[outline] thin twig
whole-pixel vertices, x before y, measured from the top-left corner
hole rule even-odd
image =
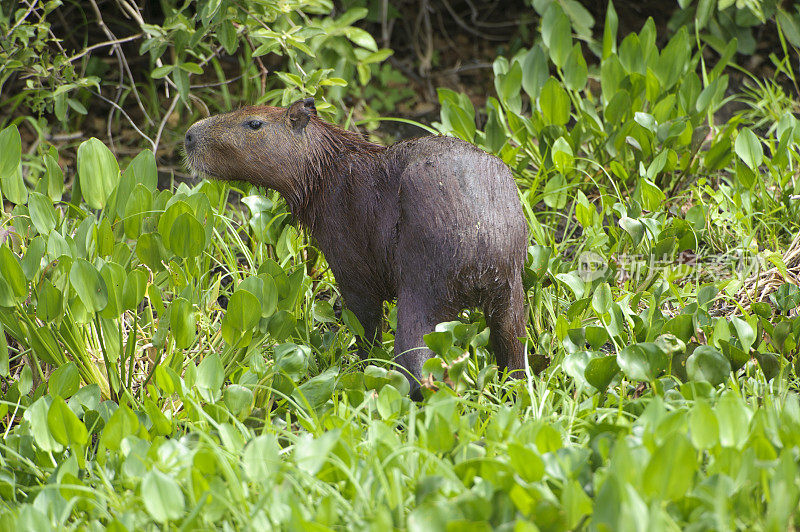
[[[121,43],[117,42],[112,45],[117,56],[121,71],[126,72],[130,82],[132,91],[139,107],[148,123],[152,124],[153,122],[146,110],[141,100],[131,71],[126,58],[122,50]],[[96,0],[89,0],[96,17],[98,24],[110,41],[119,41],[107,26],[104,21]],[[118,98],[121,93],[121,86],[118,86]]]
[[[180,98],[179,93],[176,93],[169,108],[165,114],[160,124],[158,129],[156,138],[153,144],[153,149],[154,157],[157,153],[158,147],[162,133],[167,121],[177,105]]]
[[[94,50],[100,48],[107,46],[112,46],[141,38],[143,36],[142,32],[134,35],[118,39],[111,41],[107,41],[95,44],[86,48],[79,53],[74,55],[66,60],[70,63],[84,56]],[[51,65],[48,70],[55,68]]]
[[[146,134],[141,131],[133,119],[129,116],[125,110],[116,103],[100,94],[101,93],[91,90],[90,92],[104,101],[114,107],[125,117],[135,130],[141,136],[149,142],[153,148],[155,153],[155,143]]]
[[[9,29],[8,34],[9,35],[29,16],[35,7],[36,3],[29,3],[29,6],[27,10],[20,19],[16,21],[14,25]]]
[[[259,96],[263,96],[266,90],[266,81],[269,74],[269,71],[264,64],[260,56],[256,56],[255,59],[261,73],[260,79],[261,83],[261,92]],[[245,35],[245,38],[250,47],[254,53],[256,49],[249,35]]]
[[[447,0],[441,0],[456,23],[469,33],[487,40],[500,41],[506,41],[509,39],[505,36],[501,37],[491,35],[481,32],[470,26],[459,17]]]

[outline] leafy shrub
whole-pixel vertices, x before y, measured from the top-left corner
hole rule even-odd
[[[437,356],[426,363],[426,400],[410,402],[406,380],[388,361],[395,315],[388,306],[389,329],[368,363],[355,361],[353,342],[360,325],[346,308],[337,316],[337,291],[323,258],[293,224],[277,194],[208,181],[159,191],[155,155],[147,149],[123,165],[99,139],[88,139],[77,148],[77,176],[67,189],[57,148],[43,144],[25,155],[16,122],[0,130],[0,191],[6,206],[0,250],[0,412],[4,437],[0,446],[0,520],[7,529],[189,527],[484,529],[494,528],[619,529],[628,527],[787,528],[797,526],[800,340],[796,182],[800,137],[793,99],[784,95],[761,105],[775,85],[769,79],[739,97],[748,108],[720,124],[714,112],[728,101],[726,69],[739,44],[730,42],[712,67],[684,25],[659,49],[653,21],[619,41],[613,5],[608,7],[602,41],[591,40],[592,18],[574,2],[534,2],[542,17],[542,41],[494,62],[496,95],[480,110],[465,95],[440,88],[441,117],[436,130],[465,138],[502,157],[515,171],[533,236],[524,275],[529,301],[529,363],[553,362],[542,375],[511,381],[492,365],[482,315],[468,310],[458,322],[442,323],[424,339]],[[322,19],[318,2],[289,3],[291,14],[268,2],[171,4],[173,19],[148,29],[149,61],[175,54],[156,69],[179,88],[200,63],[222,67],[215,50],[231,27],[288,58],[281,86],[263,94],[274,102],[297,92],[313,93],[321,81],[353,78],[370,55],[369,39],[348,29],[364,10]],[[54,76],[73,76],[68,67],[43,71],[17,47],[17,60],[37,72],[30,101],[55,106]],[[45,31],[46,22],[28,23],[23,9],[14,31]],[[74,86],[62,94],[75,112],[84,95]],[[259,21],[269,17],[287,32],[268,36]],[[313,23],[292,33],[294,20],[305,13]],[[785,52],[776,75],[791,77]],[[228,202],[231,191],[242,195],[241,209]],[[258,10],[259,18],[242,12],[240,4]],[[332,68],[340,50],[348,58]],[[329,34],[302,33],[311,26]]]
[[[33,2],[28,9],[3,3],[0,20],[3,38],[0,59],[0,87],[7,96],[0,104],[3,115],[52,113],[64,124],[72,114],[85,115],[91,104],[112,105],[112,118],[118,110],[144,138],[151,149],[156,149],[167,119],[178,103],[200,102],[198,96],[221,94],[221,99],[210,97],[205,101],[217,101],[225,111],[242,102],[252,104],[285,104],[299,95],[326,95],[339,105],[334,106],[320,100],[319,111],[340,114],[348,79],[357,79],[362,86],[370,82],[373,68],[393,53],[389,49],[379,49],[371,35],[353,24],[367,15],[365,8],[354,8],[334,17],[330,0],[277,2],[201,0],[187,3],[171,0],[144,9],[131,2],[92,0],[88,2],[67,1]],[[109,63],[100,58],[110,49],[116,61]],[[70,28],[67,18],[84,21]],[[229,65],[235,65],[241,74],[234,76]],[[132,119],[123,109],[136,109]],[[162,102],[171,101],[166,110]]]

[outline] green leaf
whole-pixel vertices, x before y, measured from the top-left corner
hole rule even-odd
[[[84,425],[61,397],[55,395],[48,411],[47,418],[47,425],[54,439],[65,446],[70,445],[84,446],[88,441],[88,431]]]
[[[373,37],[366,31],[360,28],[353,27],[345,28],[344,33],[348,39],[349,39],[355,44],[371,51],[376,52],[378,49],[377,45]]]
[[[21,266],[18,258],[10,249],[7,244],[3,244],[0,248],[0,273],[2,277],[8,284],[17,300],[28,298],[28,282]]]
[[[199,256],[203,251],[205,247],[205,232],[203,227],[194,215],[190,213],[183,213],[176,218],[170,230],[169,248],[177,255],[184,258],[189,258]]]
[[[171,520],[176,520],[183,516],[185,509],[185,497],[176,481],[157,470],[153,469],[144,476],[141,483],[141,494],[145,508],[154,520],[160,523],[165,523]]]
[[[1,322],[0,324],[0,376],[7,378],[10,377],[9,358],[8,345],[4,328]]]
[[[756,335],[751,325],[746,321],[733,315],[730,319],[737,333],[737,336],[745,353],[749,353],[752,346],[756,339]]]
[[[213,402],[219,397],[222,385],[225,379],[224,369],[220,358],[217,353],[211,353],[206,355],[197,368],[197,374],[196,385],[204,400],[209,402]]]
[[[162,261],[165,261],[167,257],[167,251],[164,247],[162,242],[161,235],[157,233],[145,233],[140,235],[136,244],[136,255],[142,263],[152,270],[159,271],[164,268]]]
[[[690,379],[700,381],[705,381],[715,386],[726,381],[730,374],[731,370],[730,362],[724,356],[721,352],[710,346],[698,346],[692,353],[687,360],[686,367],[687,373]]]
[[[67,399],[76,393],[80,387],[80,375],[77,367],[73,361],[56,368],[50,376],[48,380],[48,393],[52,396],[58,396]]]
[[[539,108],[546,122],[553,125],[564,125],[568,122],[570,114],[570,102],[568,94],[561,86],[556,79],[551,76],[545,83],[539,97]]]
[[[166,77],[175,67],[175,65],[164,65],[153,69],[150,75],[152,79],[160,79]]]
[[[199,75],[203,75],[203,70],[201,66],[196,63],[190,62],[183,62],[178,66],[183,70],[190,73]]]
[[[602,58],[605,59],[612,55],[616,50],[616,43],[618,27],[618,17],[612,1],[609,1],[606,12],[603,35],[603,49]]]
[[[46,172],[47,186],[47,196],[53,201],[59,201],[61,200],[64,188],[64,184],[63,171],[59,166],[55,158],[49,154],[44,156]]]
[[[123,309],[128,310],[135,310],[144,297],[147,284],[147,274],[141,269],[134,269],[128,273],[125,282],[123,289],[123,296],[122,301]]]
[[[756,171],[758,167],[762,164],[763,158],[763,149],[761,143],[754,133],[750,129],[745,127],[738,134],[735,141],[735,152],[740,158],[751,170]]]
[[[63,311],[62,305],[63,301],[62,293],[52,285],[48,279],[43,279],[37,288],[36,309],[36,317],[45,322],[51,322],[57,318]]]
[[[101,141],[95,138],[91,139],[80,144],[77,153],[78,172],[80,181],[81,193],[89,206],[95,209],[103,209],[109,197],[120,181],[120,172],[118,164],[113,154]]]
[[[643,239],[645,232],[645,226],[638,220],[624,216],[619,219],[620,227],[630,235],[633,242],[634,250]]]
[[[70,282],[87,311],[94,313],[103,310],[106,306],[108,302],[108,294],[106,285],[97,269],[90,263],[84,259],[80,258],[74,261],[69,274]]]
[[[15,174],[21,163],[21,140],[17,125],[11,124],[0,132],[0,151],[3,155],[0,159],[0,178],[4,179]],[[6,194],[5,187],[2,193]]]
[[[295,379],[305,375],[308,369],[309,361],[311,354],[311,350],[306,346],[297,345],[293,343],[285,343],[275,347],[273,355],[276,370],[282,372]]]
[[[522,86],[533,102],[539,97],[541,90],[549,76],[549,69],[547,59],[540,45],[535,45],[528,51],[522,59]]]
[[[716,413],[719,424],[719,430],[720,444],[724,447],[731,447],[739,449],[746,443],[750,435],[748,428],[750,424],[750,420],[753,415],[751,411],[741,398],[735,393],[730,390],[726,390],[723,394],[716,406]]]
[[[28,197],[28,190],[24,182],[22,175],[22,166],[18,165],[14,171],[7,175],[0,177],[0,183],[3,194],[8,201],[17,205],[25,205]]]
[[[568,17],[561,13],[556,19],[553,27],[549,34],[550,38],[546,43],[549,49],[551,59],[556,66],[560,68],[565,66],[568,57],[572,48],[572,28]]]
[[[223,395],[223,400],[227,409],[238,418],[242,419],[250,413],[253,407],[254,395],[252,391],[246,387],[236,384],[231,384],[225,388]]]
[[[299,406],[304,407],[306,400],[312,408],[318,408],[327,402],[332,396],[335,388],[336,378],[338,374],[338,368],[333,367],[320,374],[310,379],[304,383],[292,392],[292,396]]]
[[[615,376],[619,371],[619,367],[616,355],[611,355],[594,358],[588,361],[584,370],[584,376],[587,382],[596,388],[601,391],[605,391],[608,386]]]
[[[127,196],[127,200],[124,204],[124,209],[117,213],[123,217],[123,225],[126,236],[131,239],[137,239],[141,234],[141,225],[144,218],[148,215],[152,208],[152,192],[143,184],[137,183],[133,189]],[[118,194],[122,189],[122,183],[118,189]],[[118,196],[118,203],[120,197]]]
[[[592,298],[592,307],[598,315],[606,314],[609,310],[613,301],[610,287],[608,283],[601,283],[596,289]]]
[[[566,179],[563,174],[559,173],[549,178],[544,187],[543,199],[546,205],[554,209],[562,209],[566,206],[567,200],[567,195],[568,187]]]
[[[259,312],[253,312],[252,309],[259,308],[259,301],[253,294],[245,290],[237,290],[230,298],[228,304],[227,309],[222,321],[222,334],[225,341],[230,344],[234,344],[242,338],[246,333],[250,333],[252,328],[256,326],[261,316]],[[245,343],[249,344],[249,340]]]
[[[527,482],[537,482],[541,480],[544,474],[545,468],[544,462],[537,452],[530,448],[516,443],[509,443],[507,447],[509,460],[514,470],[521,478]]]
[[[52,401],[52,397],[46,396],[38,399],[26,409],[23,415],[23,419],[30,425],[30,431],[36,445],[44,452],[60,452],[63,447],[55,438],[49,428],[48,417],[50,405]],[[22,385],[19,391],[24,394]],[[29,366],[25,366],[27,370],[30,371]]]
[[[181,297],[174,299],[170,306],[170,326],[173,332],[176,348],[181,349],[188,349],[193,343],[196,336],[196,314],[192,305],[187,299]]]
[[[563,70],[564,82],[568,89],[574,91],[579,91],[584,89],[588,78],[588,69],[582,51],[581,45],[577,42],[573,47],[567,59]]]
[[[270,433],[266,433],[257,436],[248,443],[244,450],[242,460],[244,472],[251,481],[260,483],[267,482],[279,471],[282,465],[282,461],[280,457],[280,448],[276,436]]]
[[[137,415],[125,404],[121,404],[113,413],[106,423],[100,437],[100,444],[107,449],[115,451],[119,449],[121,442],[124,438],[137,432],[140,426]]]
[[[37,192],[31,192],[28,199],[28,207],[32,222],[38,232],[42,235],[47,235],[56,227],[57,221],[57,215],[51,200],[46,196]]]
[[[294,460],[299,468],[309,475],[316,475],[327,460],[330,453],[339,439],[341,431],[338,428],[324,433],[315,439],[312,434],[305,434],[298,439],[294,447]]]
[[[112,319],[118,317],[124,309],[122,304],[124,286],[126,279],[125,269],[120,265],[113,262],[107,262],[102,268],[100,274],[106,287],[108,300],[107,304],[100,314],[102,318]]]
[[[627,377],[632,380],[647,381],[654,381],[658,375],[667,367],[667,357],[656,344],[650,343],[640,343],[624,347],[617,355],[617,361],[620,367]]]
[[[435,353],[440,356],[444,356],[449,351],[453,344],[454,339],[451,331],[439,331],[433,332],[424,335],[424,340],[427,346]]]
[[[653,452],[642,477],[645,492],[659,499],[669,501],[678,499],[686,494],[694,483],[694,475],[697,468],[697,460],[694,451],[684,435],[679,433],[675,433]]]
[[[713,448],[719,440],[719,425],[716,417],[713,411],[705,400],[698,400],[691,409],[689,415],[689,429],[692,442],[696,449],[701,450]]]
[[[574,156],[572,148],[562,135],[553,144],[551,151],[551,157],[556,168],[561,174],[566,174],[573,169],[574,161]]]
[[[793,19],[790,14],[782,9],[778,9],[776,15],[775,19],[787,40],[796,48],[800,48],[800,19],[796,15]],[[710,0],[705,0],[710,3]]]
[[[193,213],[191,206],[186,202],[182,200],[178,200],[173,202],[159,218],[158,225],[158,231],[161,236],[163,243],[168,249],[172,249],[170,239],[174,222],[179,217],[184,214]]]

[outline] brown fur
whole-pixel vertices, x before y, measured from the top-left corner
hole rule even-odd
[[[346,303],[363,324],[367,343],[380,334],[383,301],[397,298],[398,324],[395,340],[397,358],[416,389],[423,362],[432,355],[422,339],[437,323],[454,319],[463,308],[478,305],[484,309],[491,330],[490,343],[500,365],[512,369],[523,369],[525,362],[520,338],[525,336],[524,293],[520,276],[527,248],[527,225],[509,169],[498,159],[465,142],[449,137],[423,137],[384,148],[317,118],[312,99],[304,99],[287,108],[251,107],[199,121],[188,130],[186,143],[187,163],[193,169],[220,179],[243,180],[276,190],[285,198],[293,215],[309,228],[327,258]],[[261,121],[255,130],[253,120]]]

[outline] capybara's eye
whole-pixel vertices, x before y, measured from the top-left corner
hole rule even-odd
[[[248,127],[253,130],[257,130],[262,126],[263,122],[261,120],[255,119],[251,119],[253,120],[249,120],[244,124]]]

